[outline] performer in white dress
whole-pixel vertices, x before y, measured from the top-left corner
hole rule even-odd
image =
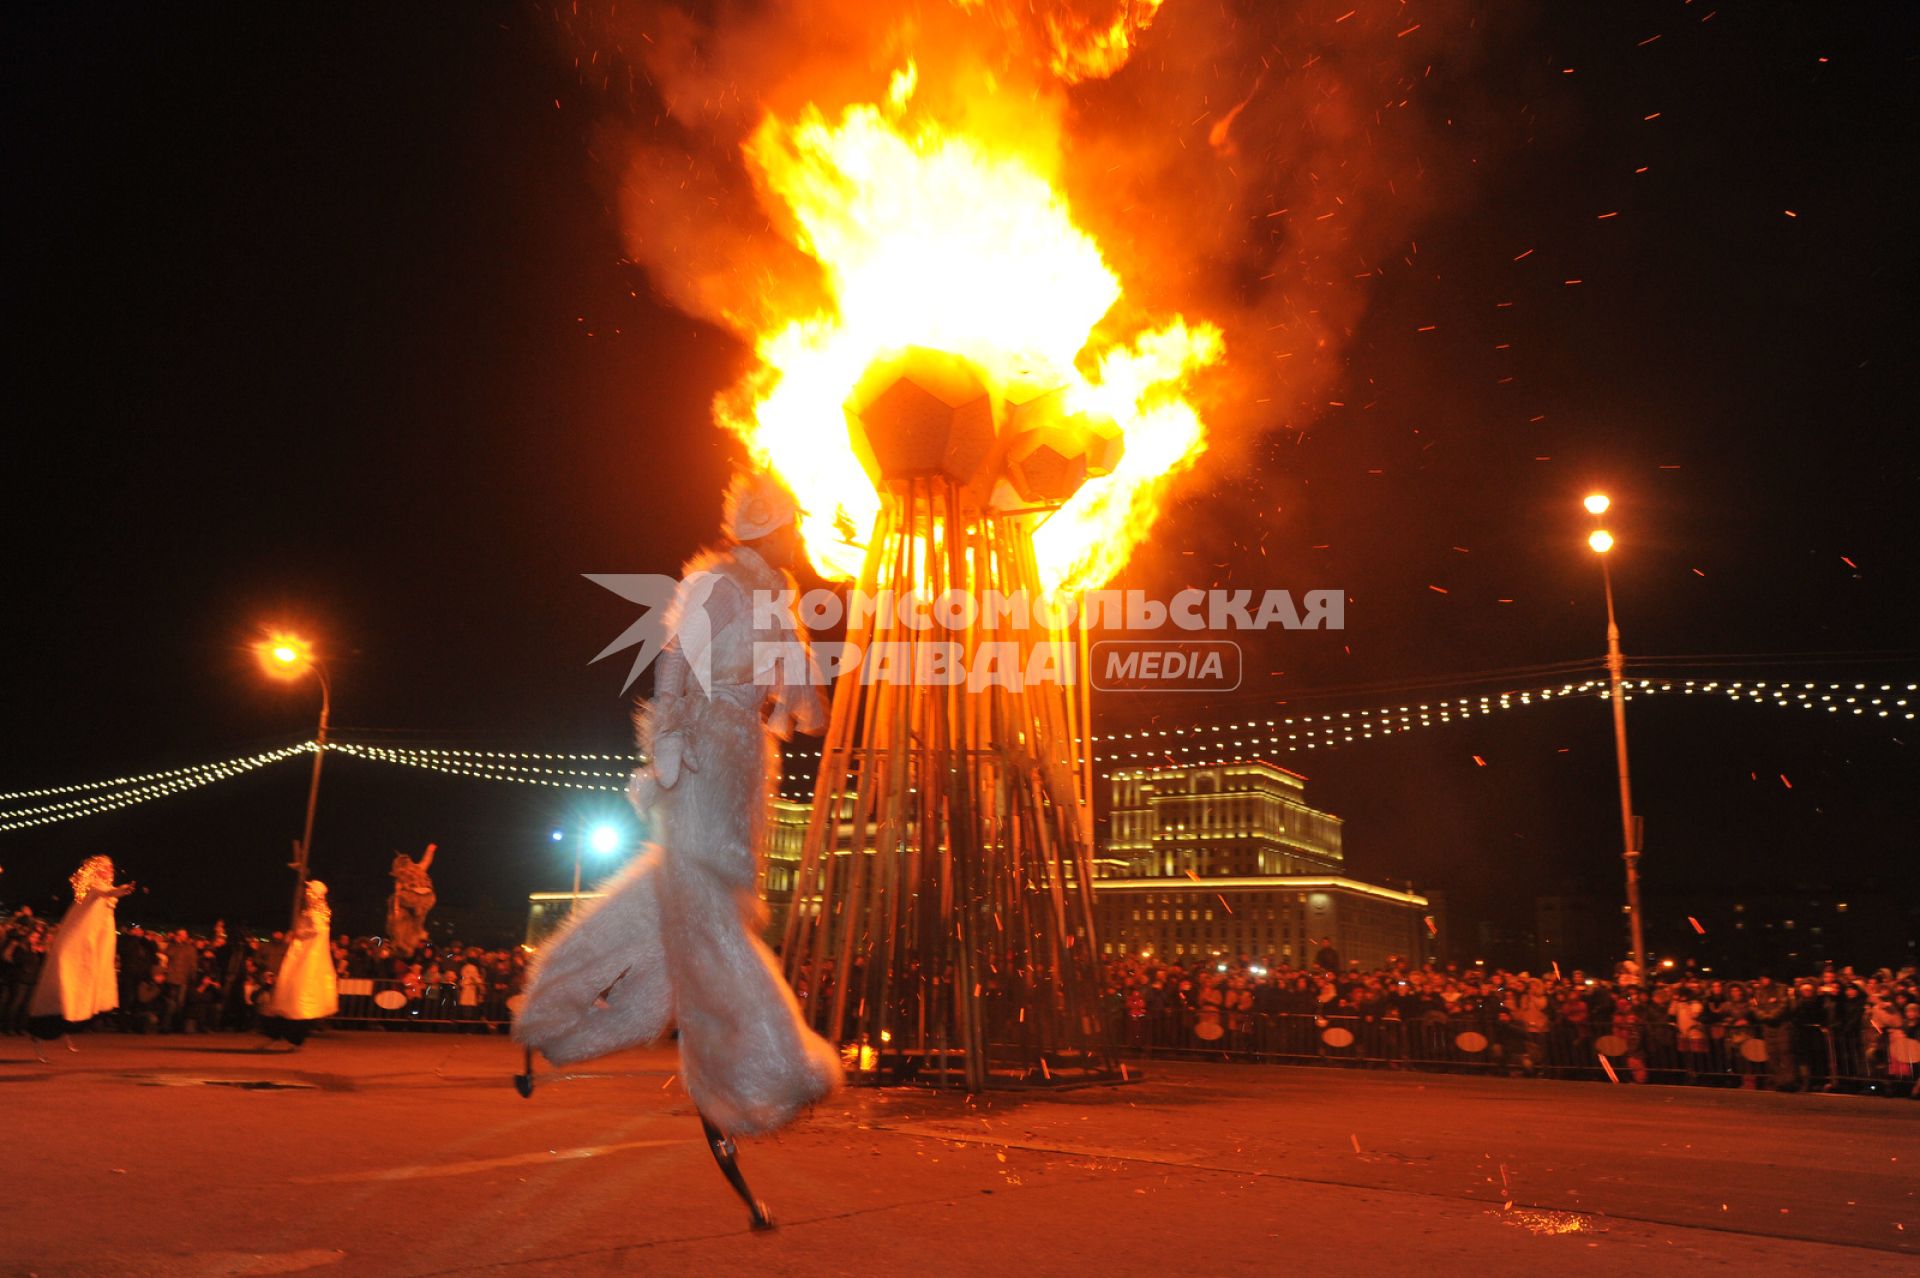
[[[698,1108],[716,1161],[747,1205],[755,1228],[771,1228],[771,1219],[739,1175],[732,1135],[772,1133],[839,1086],[843,1074],[836,1050],[806,1025],[774,956],[757,935],[766,913],[755,891],[777,755],[772,739],[824,728],[824,705],[791,603],[771,603],[795,586],[785,567],[799,556],[798,511],[788,490],[768,476],[739,478],[727,496],[726,545],[690,560],[667,617],[669,637],[657,661],[654,699],[639,715],[639,745],[650,766],[635,773],[629,798],[654,824],[658,841],[538,958],[514,1032],[528,1050],[528,1071],[515,1082],[530,1095],[532,1050],[564,1065],[658,1039],[677,1023],[684,1086]]]
[[[108,856],[91,857],[69,878],[75,897],[49,942],[46,958],[29,1003],[29,1027],[39,1056],[39,1042],[68,1035],[71,1028],[118,1006],[115,952],[117,933],[114,914],[119,900],[134,890],[134,884],[113,885],[114,865]],[[69,1035],[66,1046],[76,1051]]]
[[[262,1026],[270,1041],[286,1041],[292,1050],[299,1050],[315,1022],[338,1013],[337,979],[330,939],[330,911],[325,883],[309,879],[305,891],[305,901],[298,926],[289,941],[263,1015]]]

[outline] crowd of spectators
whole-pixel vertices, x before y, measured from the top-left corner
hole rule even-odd
[[[254,1029],[287,945],[284,931],[264,936],[230,933],[222,922],[205,934],[126,927],[117,939],[118,1010],[109,1018],[121,1030],[146,1033],[197,1033]],[[522,949],[487,949],[459,944],[427,945],[414,954],[398,954],[381,937],[333,937],[335,968],[341,980],[341,1019],[469,1023],[478,1030],[508,1021],[508,1001],[523,985],[528,954]],[[24,909],[0,919],[0,1034],[25,1033],[28,1001],[44,959],[52,925]]]
[[[1916,1056],[1920,1056],[1920,979],[1912,968],[1863,974],[1842,966],[1779,981],[1766,974],[1736,981],[1683,970],[1643,979],[1628,965],[1613,973],[1505,971],[1398,961],[1364,972],[1326,948],[1305,968],[1255,961],[1123,959],[1107,964],[1103,1001],[1122,1044],[1135,1051],[1201,1052],[1235,1057],[1614,1078],[1619,1081],[1693,1081],[1783,1090],[1870,1090],[1915,1097]],[[117,938],[119,1009],[110,1017],[116,1028],[143,1034],[254,1030],[286,946],[285,934],[245,935],[218,923],[205,935],[127,927]],[[525,979],[529,951],[443,944],[400,955],[383,938],[335,936],[332,944],[341,986],[341,1020],[500,1030]],[[51,925],[24,909],[0,918],[0,1034],[25,1033],[29,998],[45,956]]]
[[[1867,1090],[1914,1097],[1915,1057],[1920,1054],[1920,983],[1913,968],[1864,974],[1843,966],[1780,981],[1766,974],[1735,981],[1686,971],[1658,973],[1644,982],[1628,963],[1615,973],[1501,971],[1395,962],[1371,972],[1343,965],[1329,948],[1303,969],[1249,959],[1167,962],[1135,957],[1110,963],[1103,997],[1125,1044],[1138,1051],[1199,1051],[1273,1060],[1314,1059],[1398,1067],[1415,1066],[1611,1078],[1621,1081],[1691,1081],[1783,1090]]]

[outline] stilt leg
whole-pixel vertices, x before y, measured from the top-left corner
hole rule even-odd
[[[41,1063],[47,1063],[47,1058],[43,1051],[42,1040],[35,1038],[30,1038],[37,1060]]]
[[[751,1226],[756,1231],[773,1229],[775,1225],[764,1203],[754,1196],[738,1167],[736,1143],[719,1129],[702,1113],[700,1119],[711,1152],[722,1173],[749,1210]]]
[[[76,1044],[73,1041],[70,1035],[65,1035],[63,1039],[68,1050],[77,1054],[78,1049]]]

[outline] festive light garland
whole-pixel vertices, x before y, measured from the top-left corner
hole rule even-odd
[[[615,772],[497,762],[491,760],[516,758],[549,760],[576,759],[633,761],[624,756],[535,754],[517,755],[510,752],[383,747],[333,741],[328,748],[353,757],[429,770],[451,775],[583,791],[620,792],[625,790],[631,768]]]
[[[1590,679],[1553,686],[1357,710],[1184,728],[1155,728],[1093,735],[1096,744],[1095,767],[1110,774],[1117,768],[1224,764],[1263,754],[1287,754],[1323,749],[1488,715],[1498,710],[1591,696],[1606,702],[1612,694],[1607,680]],[[1876,717],[1915,719],[1909,695],[1920,690],[1919,685],[1646,678],[1623,680],[1625,699],[1666,694],[1721,696],[1733,701]],[[781,797],[802,802],[810,795],[787,789]],[[787,757],[819,757],[796,751]]]
[[[352,744],[355,749],[367,751],[382,751],[396,755],[421,756],[478,761],[483,764],[495,760],[556,762],[585,761],[589,763],[612,763],[627,767],[632,765],[636,756],[631,754],[540,752],[522,752],[435,747],[381,746],[366,744],[332,742],[329,747],[342,747]],[[560,769],[564,771],[582,771],[582,769]]]
[[[239,762],[235,760],[224,763],[193,765],[159,772],[23,791],[0,793],[0,803],[8,803],[18,800],[101,790],[115,790],[168,780]],[[295,749],[311,748],[309,744]]]
[[[1495,711],[1584,697],[1610,698],[1606,680],[1589,679],[1557,685],[1371,708],[1181,728],[1152,728],[1093,735],[1096,763],[1103,769],[1227,763],[1254,755],[1311,751],[1489,715]],[[428,748],[334,741],[326,749],[367,761],[412,767],[459,777],[586,792],[624,792],[632,768],[644,762],[642,755]],[[0,809],[0,833],[109,812],[225,780],[316,749],[314,741],[307,741],[250,756],[151,773],[0,795],[0,803],[47,797],[55,801],[26,808]],[[1627,698],[1677,694],[1884,719],[1914,720],[1915,684],[1635,678],[1622,682]],[[819,759],[819,750],[790,750],[787,762]],[[789,788],[781,797],[804,803],[811,795]]]
[[[1555,700],[1593,695],[1605,701],[1611,694],[1606,680],[1589,679],[1542,687],[1389,706],[1183,728],[1156,728],[1094,735],[1097,761],[1107,766],[1129,759],[1154,758],[1227,746],[1293,752],[1336,745]],[[1733,700],[1817,708],[1913,719],[1907,698],[1881,694],[1915,691],[1917,686],[1650,678],[1625,680],[1628,697],[1672,693],[1721,695]],[[476,769],[531,773],[533,777],[502,778],[531,781],[539,775],[620,780],[627,774],[586,767],[541,767],[546,764],[617,762],[628,768],[643,761],[637,756],[577,753],[489,751],[412,747],[378,747],[387,760],[463,775],[474,775]],[[819,750],[787,749],[783,756],[789,761],[818,760]],[[1156,741],[1174,742],[1172,746],[1151,746]]]
[[[112,782],[53,788],[36,794],[69,794],[88,790],[86,796],[32,808],[0,811],[0,832],[35,827],[116,810],[228,779],[314,750],[314,742],[308,741],[253,755]],[[116,784],[119,788],[106,791],[99,787]]]
[[[1607,681],[1592,679],[1550,687],[1270,720],[1169,729],[1147,729],[1094,736],[1094,741],[1138,745],[1138,750],[1096,746],[1096,759],[1104,765],[1146,760],[1188,764],[1228,762],[1251,753],[1288,753],[1325,748],[1486,715],[1498,710],[1583,696],[1612,697]],[[1867,684],[1646,678],[1623,680],[1625,699],[1666,694],[1721,696],[1734,701],[1887,718],[1915,719],[1910,696],[1920,685]],[[1218,755],[1201,760],[1196,754]]]

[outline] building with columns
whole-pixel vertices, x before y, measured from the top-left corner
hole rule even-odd
[[[1433,948],[1428,899],[1411,891],[1359,881],[1345,874],[1341,818],[1305,803],[1305,777],[1266,761],[1245,760],[1230,763],[1125,769],[1112,774],[1108,839],[1095,852],[1096,943],[1107,958],[1129,955],[1188,961],[1201,957],[1305,966],[1313,962],[1322,939],[1331,939],[1342,963],[1371,968],[1396,957],[1420,959]],[[770,800],[768,843],[760,891],[770,907],[768,938],[778,944],[791,902],[812,805],[803,799],[777,795]],[[574,903],[571,893],[545,892],[530,898],[528,943],[537,944],[565,919]],[[841,815],[843,845],[850,854],[851,799]]]

